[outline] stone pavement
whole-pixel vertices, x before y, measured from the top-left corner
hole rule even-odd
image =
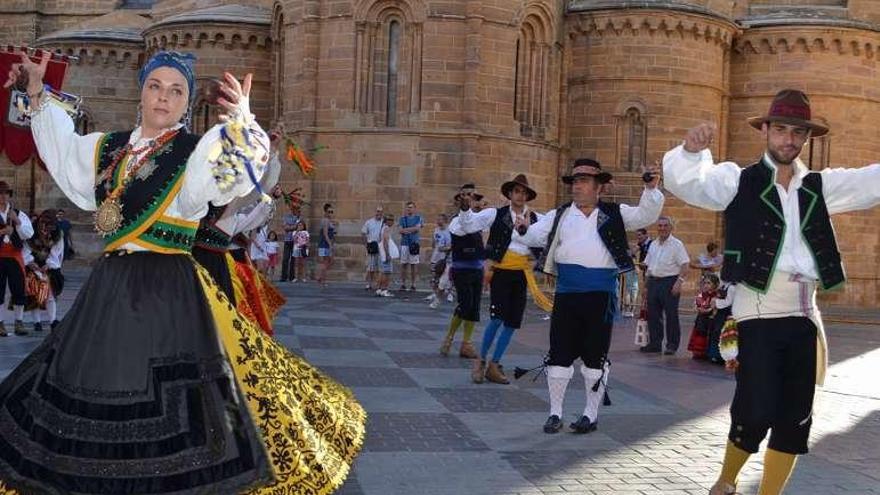
[[[453,305],[446,304],[433,311],[421,300],[425,293],[399,294],[393,299],[377,298],[350,284],[321,290],[315,284],[283,284],[290,301],[277,320],[276,338],[352,389],[369,413],[368,439],[348,481],[338,493],[346,495],[440,494],[706,494],[718,473],[727,426],[727,409],[733,388],[732,377],[713,365],[691,361],[682,351],[677,357],[644,356],[633,346],[633,320],[621,320],[615,329],[610,386],[612,406],[602,408],[598,431],[585,436],[569,434],[545,435],[540,429],[548,413],[545,379],[524,378],[510,386],[470,383],[470,363],[457,357],[441,358],[437,353]],[[817,395],[811,454],[802,458],[786,493],[803,495],[880,494],[880,339],[880,321],[877,326],[828,326],[832,363],[828,384]],[[507,368],[538,365],[546,348],[548,322],[541,319],[542,314],[530,308],[525,327],[519,331],[504,360]],[[38,336],[0,338],[0,373],[4,375],[36,345]],[[566,397],[565,421],[576,419],[583,406],[583,382],[577,372]],[[762,456],[754,456],[742,475],[741,491],[755,494]],[[85,272],[72,273],[61,306],[67,307]]]

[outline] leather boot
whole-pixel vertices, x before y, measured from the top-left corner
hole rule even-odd
[[[460,348],[459,357],[469,359],[474,359],[479,358],[479,355],[471,342],[461,342]]]
[[[481,359],[475,359],[473,368],[471,373],[472,379],[474,383],[483,383],[486,372],[486,361]]]
[[[442,356],[447,357],[449,353],[452,343],[452,338],[446,338],[441,345],[439,352]]]
[[[25,328],[24,323],[22,320],[16,320],[14,324],[14,333],[17,335],[25,336],[30,334],[30,332]]]
[[[710,490],[709,495],[740,495],[740,492],[736,492],[736,487],[730,485],[724,482],[719,480]]]
[[[490,362],[487,369],[486,374],[486,379],[491,382],[499,384],[509,384],[509,381],[502,371],[499,364],[494,362]]]

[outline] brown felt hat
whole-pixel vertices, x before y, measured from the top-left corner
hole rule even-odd
[[[530,187],[527,177],[523,174],[519,174],[512,180],[504,183],[501,187],[501,192],[506,198],[510,199],[510,194],[513,188],[518,185],[524,187],[527,192],[527,201],[531,201],[535,199],[537,195],[536,191]]]
[[[749,118],[748,123],[754,128],[760,130],[764,123],[776,122],[809,128],[811,132],[811,137],[821,137],[829,132],[828,127],[817,122],[811,121],[811,109],[809,99],[806,94],[798,90],[786,89],[777,93],[772,102],[767,115]]]

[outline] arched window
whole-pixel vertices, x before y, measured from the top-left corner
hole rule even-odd
[[[621,167],[628,171],[640,171],[646,164],[646,125],[641,112],[638,108],[631,107],[626,112],[624,116],[624,146],[622,156],[624,160]]]
[[[354,89],[354,108],[361,116],[361,124],[367,126],[408,127],[414,117],[418,120],[421,109],[422,53],[423,27],[427,12],[423,0],[362,0],[355,13],[356,23]]]
[[[273,61],[272,65],[273,103],[273,118],[276,122],[282,119],[284,115],[284,86],[285,48],[286,42],[285,38],[284,15],[278,7],[273,20]]]
[[[646,105],[638,100],[628,100],[619,104],[615,113],[615,158],[613,163],[622,171],[635,172],[641,172],[643,167],[647,165],[647,138],[648,130]]]
[[[516,43],[514,66],[514,91],[513,114],[515,120],[519,122],[521,136],[543,138],[550,119],[551,100],[556,90],[553,81],[556,68],[556,53],[553,46],[551,33],[553,28],[542,12],[530,12],[523,20]]]
[[[401,26],[399,21],[395,19],[390,22],[388,30],[387,76],[386,97],[386,118],[385,125],[389,127],[395,127],[397,123],[398,76],[400,56],[401,32]]]

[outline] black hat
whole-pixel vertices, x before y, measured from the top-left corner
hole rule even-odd
[[[535,199],[537,195],[536,191],[530,187],[527,177],[523,174],[519,174],[512,180],[504,183],[501,187],[501,192],[506,198],[510,199],[510,194],[513,188],[518,185],[525,188],[527,192],[527,197],[526,201],[531,201]]]
[[[471,198],[478,201],[483,199],[484,196],[476,192],[476,186],[472,183],[467,183],[462,185],[458,190],[460,191],[467,189],[471,189],[475,191],[471,193]],[[461,192],[459,192],[454,196],[453,200],[458,202],[461,196]]]
[[[610,182],[613,178],[612,174],[602,171],[602,166],[598,161],[587,158],[580,158],[575,160],[570,174],[562,177],[563,184],[572,184],[577,177],[595,177],[598,182],[602,184]]]
[[[13,191],[9,185],[6,181],[0,181],[0,193],[6,193],[10,195],[11,196],[13,195]]]

